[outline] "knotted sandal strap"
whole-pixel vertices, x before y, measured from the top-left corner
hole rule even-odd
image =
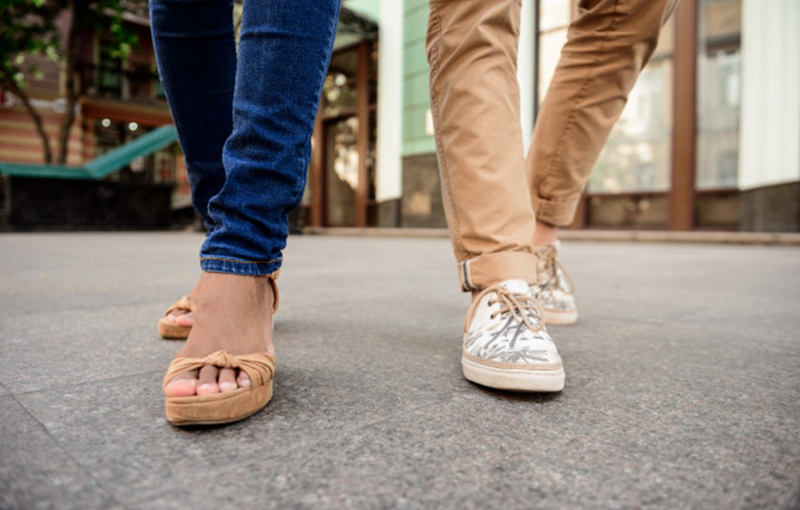
[[[188,296],[183,296],[177,301],[172,304],[169,308],[164,315],[167,316],[175,310],[179,309],[188,310],[191,312],[195,312],[195,307],[194,305]]]
[[[163,388],[179,374],[201,368],[205,366],[215,366],[219,368],[241,369],[248,375],[251,381],[251,387],[261,386],[271,380],[275,371],[276,360],[273,356],[263,353],[259,353],[240,355],[232,355],[226,351],[219,350],[203,358],[176,358],[170,365],[165,375],[162,385]]]

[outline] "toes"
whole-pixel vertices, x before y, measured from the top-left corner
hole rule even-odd
[[[218,380],[219,369],[214,366],[206,366],[201,368],[199,374],[197,390],[197,395],[209,394],[214,393],[218,393],[220,390],[217,380]]]
[[[189,327],[193,326],[194,318],[192,312],[186,312],[173,317],[173,321],[178,325],[183,326],[189,326]]]
[[[236,370],[228,368],[220,369],[213,366],[206,366],[198,370],[191,371],[178,375],[163,388],[166,397],[178,397],[209,394],[214,393],[232,391],[240,387],[249,387],[251,383],[249,378],[244,371],[239,371],[238,377]]]
[[[251,385],[251,381],[249,377],[245,371],[243,370],[239,370],[239,374],[237,378],[237,382],[239,387],[250,387]]]
[[[188,310],[179,308],[172,311],[167,315],[168,320],[176,325],[183,326],[193,326],[194,320],[193,313]]]
[[[169,382],[164,389],[165,396],[170,397],[175,397],[192,396],[196,394],[198,378],[198,371],[194,370],[186,373],[180,374]]]
[[[235,390],[239,387],[236,381],[236,370],[229,368],[224,368],[219,371],[218,383],[220,392],[226,392]]]

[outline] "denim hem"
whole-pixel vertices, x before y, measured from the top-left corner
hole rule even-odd
[[[282,259],[277,259],[269,261],[255,262],[210,257],[200,258],[201,270],[207,272],[225,273],[246,276],[268,276],[274,273],[281,267]]]

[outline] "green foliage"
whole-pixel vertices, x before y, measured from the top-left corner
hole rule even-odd
[[[136,35],[125,27],[123,23],[123,15],[127,6],[137,3],[129,0],[98,0],[91,2],[82,2],[78,1],[79,8],[85,17],[85,23],[100,31],[105,31],[110,35],[114,45],[111,54],[112,58],[127,59],[134,49],[138,42]]]
[[[123,24],[123,15],[132,0],[0,0],[0,72],[7,78],[13,79],[19,87],[24,87],[26,74],[40,79],[43,73],[32,64],[26,64],[26,55],[43,55],[51,61],[66,61],[66,52],[57,23],[59,16],[69,9],[73,10],[73,20],[78,26],[78,33],[89,27],[109,34],[113,42],[112,57],[125,60],[130,54],[137,43],[136,34]]]
[[[12,79],[20,86],[25,86],[24,71],[26,70],[32,75],[40,74],[32,65],[25,66],[25,55],[38,54],[45,55],[52,60],[58,60],[60,45],[58,30],[55,24],[56,17],[62,8],[57,8],[54,3],[46,0],[0,0],[0,69],[3,75]]]

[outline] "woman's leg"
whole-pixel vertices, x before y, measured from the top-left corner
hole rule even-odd
[[[245,2],[241,29],[233,108],[233,131],[223,147],[225,182],[220,192],[210,200],[208,210],[215,227],[201,249],[201,266],[204,271],[253,276],[269,275],[279,268],[288,233],[288,214],[301,200],[311,152],[311,136],[336,30],[340,0],[308,0],[274,1]]]
[[[236,63],[236,51],[234,37],[232,0],[154,0],[149,3],[153,41],[163,88],[168,99],[186,163],[194,208],[201,216],[208,232],[213,232],[215,225],[208,212],[208,201],[219,193],[225,180],[225,172],[222,161],[223,146],[233,130],[232,113]],[[187,308],[175,308],[162,321],[184,328],[180,335],[193,325],[193,316]]]
[[[233,130],[232,111],[236,65],[236,53],[233,25],[233,0],[151,0],[149,4],[153,41],[163,88],[167,97],[185,158],[194,207],[202,217],[208,230],[213,231],[214,223],[208,213],[208,201],[221,190],[225,178],[222,157],[223,146]]]
[[[267,277],[279,269],[288,231],[287,214],[301,199],[311,149],[310,140],[322,85],[335,35],[339,4],[338,0],[294,0],[290,2],[246,2],[244,8],[232,110],[233,128],[222,150],[225,178],[221,189],[208,203],[208,216],[214,227],[201,249],[202,277],[190,296],[195,308],[195,323],[188,340],[177,357],[203,357],[219,349],[235,355],[261,352],[273,355],[271,332],[273,295]],[[209,0],[150,0],[154,11],[169,8],[175,23],[154,24],[153,30],[174,33],[177,26],[189,36],[197,30],[210,36],[227,29],[230,18],[219,16],[216,25],[203,26],[193,21],[194,13],[220,3]],[[212,393],[247,384],[240,373],[238,381],[233,370],[207,367],[180,375],[164,389],[168,396]],[[183,83],[186,88],[213,89],[217,86],[214,68],[208,64],[205,78]],[[171,108],[205,110],[205,105],[180,99]],[[175,66],[177,80],[184,61],[173,54],[168,60]],[[190,90],[187,95],[198,100],[204,95]],[[184,134],[202,137],[192,127]],[[228,37],[217,44],[228,45]]]

